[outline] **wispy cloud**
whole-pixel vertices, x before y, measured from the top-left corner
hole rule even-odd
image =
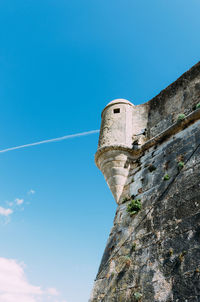
[[[24,203],[24,199],[22,199],[16,198],[15,201],[17,205],[22,205]]]
[[[32,189],[28,191],[28,194],[31,195],[35,194],[35,190]]]
[[[43,302],[45,301],[54,302],[58,301],[59,294],[56,288],[51,287],[46,289],[46,290],[39,286],[32,285],[27,279],[25,273],[23,264],[18,263],[15,259],[0,258],[0,302],[14,302],[18,301],[23,302]]]
[[[1,150],[0,149],[0,153],[4,153],[6,152],[15,150],[20,149],[26,148],[43,144],[55,142],[61,141],[77,137],[90,135],[92,134],[99,133],[99,130],[93,130],[85,132],[69,135],[68,135],[56,138],[40,141],[28,144],[22,145],[17,146],[8,148]]]
[[[7,217],[8,216],[12,214],[13,212],[14,211],[10,208],[5,208],[0,206],[0,215],[3,216]]]
[[[0,204],[5,204],[8,206],[0,206],[0,217],[2,217],[1,222],[6,224],[10,222],[11,218],[10,220],[11,214],[12,214],[20,210],[24,210],[24,204],[28,204],[30,203],[28,202],[25,203],[25,200],[22,198],[16,198],[12,201],[7,201]],[[31,195],[35,194],[35,191],[32,189],[28,191],[28,194]]]

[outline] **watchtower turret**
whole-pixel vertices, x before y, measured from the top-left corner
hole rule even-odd
[[[102,113],[102,118],[100,135],[99,140],[98,148],[97,152],[95,156],[95,160],[97,165],[102,172],[112,192],[117,203],[119,203],[120,199],[122,195],[125,184],[129,174],[131,155],[130,151],[131,151],[133,139],[132,140],[133,132],[133,115],[134,105],[127,100],[123,99],[116,99],[108,104],[104,109]]]
[[[117,99],[112,101],[106,106],[102,112],[101,130],[100,133],[98,149],[105,146],[111,146],[122,145],[131,148],[132,146],[132,137],[133,131],[132,127],[133,109],[134,105],[127,100],[123,99]]]
[[[135,106],[127,100],[123,99],[117,99],[110,102],[104,109],[102,113],[102,117],[100,134],[97,153],[96,151],[95,160],[96,164],[103,174],[109,187],[110,188],[117,203],[120,203],[123,198],[124,190],[129,174],[130,169],[132,169],[135,162],[136,157],[133,152],[133,149],[138,147],[144,143],[146,138],[145,133],[145,129],[147,125],[147,106],[143,105]]]

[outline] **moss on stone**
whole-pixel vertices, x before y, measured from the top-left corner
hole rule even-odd
[[[181,121],[181,120],[185,119],[185,114],[181,113],[183,114],[179,114],[177,118],[177,121]]]
[[[134,297],[136,301],[140,301],[142,297],[142,294],[139,292],[135,292],[134,295]]]
[[[181,161],[178,163],[178,166],[181,170],[184,166],[184,163],[185,162]]]
[[[200,103],[199,103],[196,105],[196,109],[199,109],[200,107]]]
[[[167,174],[164,175],[164,180],[166,181],[170,179],[170,176]]]

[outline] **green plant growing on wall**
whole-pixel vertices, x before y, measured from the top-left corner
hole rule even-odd
[[[142,297],[142,294],[139,292],[135,292],[134,295],[134,297],[136,301],[140,301]]]
[[[131,200],[129,204],[127,206],[127,212],[130,213],[131,216],[136,214],[140,211],[142,206],[141,204],[141,200],[139,199],[134,199],[132,200]]]
[[[177,121],[181,121],[181,120],[185,119],[185,114],[179,114],[177,118]]]
[[[178,162],[178,166],[181,170],[183,168],[185,164],[183,163],[185,162],[182,161]]]
[[[200,107],[200,103],[199,103],[196,105],[196,109],[199,109]]]
[[[164,180],[166,181],[170,179],[170,176],[167,174],[164,175]]]

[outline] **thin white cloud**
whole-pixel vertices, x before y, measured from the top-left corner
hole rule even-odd
[[[21,211],[25,209],[21,206],[24,204],[24,199],[22,198],[15,198],[14,201],[7,201],[3,202],[8,206],[6,207],[0,206],[0,216],[4,217],[3,220],[1,218],[1,222],[5,223],[6,224],[10,222],[10,218],[11,214],[15,213],[17,211],[21,210]],[[29,192],[31,193],[29,194],[34,194],[35,192],[35,191],[31,189]],[[29,202],[25,203],[28,204],[28,203]]]
[[[22,199],[16,198],[15,201],[17,205],[22,205],[24,203],[24,199]]]
[[[46,290],[44,290],[39,286],[32,285],[26,278],[23,265],[19,263],[14,259],[0,258],[0,301],[3,302],[46,302],[47,300],[50,302],[55,302],[55,296],[59,295],[58,291],[54,288],[49,288]]]
[[[13,210],[9,208],[6,209],[6,208],[0,206],[0,215],[3,216],[7,217],[8,216],[12,214],[13,212]]]

